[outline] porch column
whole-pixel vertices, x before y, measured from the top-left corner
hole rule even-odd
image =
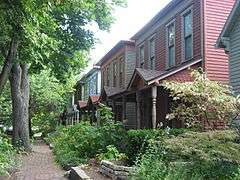
[[[141,104],[141,93],[142,92],[138,91],[136,93],[136,98],[137,112],[137,129],[140,129],[141,127],[141,106],[140,108]]]
[[[157,91],[157,86],[153,86],[155,87],[152,87],[152,124],[154,130],[156,127],[156,105]]]

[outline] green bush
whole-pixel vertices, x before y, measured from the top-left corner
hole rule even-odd
[[[145,179],[206,179],[235,179],[239,178],[240,173],[240,158],[239,154],[240,150],[240,144],[236,143],[237,135],[234,131],[215,131],[211,132],[203,132],[205,133],[189,132],[185,133],[176,137],[166,138],[161,142],[153,140],[149,141],[150,145],[146,151],[146,153],[140,157],[140,161],[138,161],[136,174],[134,178],[138,179],[142,177]]]
[[[176,136],[183,133],[187,131],[186,129],[164,129],[166,130],[160,129],[155,129],[157,130],[149,129],[144,129],[140,130],[129,130],[128,132],[128,136],[126,144],[126,148],[125,152],[128,157],[128,163],[132,166],[135,162],[138,156],[144,154],[146,150],[149,145],[149,140],[152,139],[156,140],[160,140],[165,136]]]
[[[15,161],[14,157],[15,159],[16,152],[13,147],[10,143],[10,140],[0,132],[0,176],[3,176],[8,174],[8,171],[16,165]]]
[[[124,145],[124,141],[126,134],[126,132],[121,124],[107,124],[101,127],[97,127],[93,126],[86,122],[81,123],[76,125],[68,128],[62,128],[57,131],[58,135],[53,139],[54,149],[54,153],[56,157],[57,162],[61,164],[62,166],[77,165],[81,163],[86,163],[90,158],[94,158],[98,154],[103,153],[107,151],[106,147],[109,145],[113,145],[120,150],[124,148],[123,143]]]
[[[102,153],[97,155],[97,158],[99,161],[103,160],[118,161],[125,161],[127,160],[127,156],[123,153],[120,153],[116,147],[112,145],[110,145],[106,147],[106,152]]]

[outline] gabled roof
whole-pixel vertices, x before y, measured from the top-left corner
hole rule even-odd
[[[103,65],[107,60],[108,60],[116,53],[122,48],[126,45],[130,45],[134,46],[135,45],[134,41],[126,40],[122,40],[120,41],[106,54],[100,61],[95,64],[99,66]]]
[[[163,17],[172,9],[178,5],[182,0],[173,0],[168,4],[155,16],[141,29],[130,39],[134,40],[138,39],[140,35],[147,31],[149,29],[154,26],[155,22],[156,23]]]
[[[237,0],[227,20],[219,37],[217,41],[217,47],[224,48],[226,46],[224,41],[229,37],[231,32],[234,27],[235,23],[240,19],[238,19],[240,16],[240,1],[238,0]]]
[[[202,59],[198,59],[200,60],[189,61],[184,63],[179,66],[172,69],[168,71],[159,71],[147,70],[139,68],[136,68],[132,77],[128,85],[128,87],[127,89],[131,88],[132,85],[134,81],[138,74],[140,76],[143,81],[144,81],[145,85],[151,85],[157,83],[162,80],[175,74],[196,64],[202,61]]]

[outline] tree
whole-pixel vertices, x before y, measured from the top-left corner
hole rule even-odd
[[[239,112],[240,102],[238,98],[233,96],[229,86],[213,81],[208,79],[205,73],[203,73],[201,69],[199,71],[195,70],[191,73],[193,81],[191,82],[180,83],[178,82],[164,82],[164,87],[169,91],[172,98],[173,99],[171,113],[166,117],[170,120],[174,119],[183,121],[187,126],[202,125],[203,121],[209,122],[210,126],[216,122],[223,122],[227,123],[236,118]]]
[[[28,73],[39,73],[42,69],[49,68],[54,75],[64,83],[70,73],[74,73],[83,68],[86,60],[87,53],[94,44],[96,40],[94,35],[88,27],[92,24],[97,24],[100,30],[108,30],[113,21],[112,12],[115,6],[125,5],[124,0],[74,0],[16,0],[4,0],[0,2],[0,21],[1,27],[0,31],[1,37],[0,46],[1,44],[1,51],[0,58],[2,66],[2,70],[0,76],[0,94],[10,74],[11,90],[13,106],[13,127],[14,131],[13,138],[13,144],[19,144],[19,140],[26,149],[30,149],[29,138],[27,137],[29,133],[27,129],[28,125],[28,114],[29,86]]]

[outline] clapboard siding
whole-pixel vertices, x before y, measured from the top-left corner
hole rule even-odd
[[[135,47],[131,46],[126,46],[125,63],[125,86],[126,88],[132,76],[136,66],[136,56]]]
[[[229,80],[228,61],[228,57],[225,53],[223,49],[216,49],[215,46],[216,41],[219,35],[234,4],[235,0],[204,0],[204,17],[205,45],[204,43],[205,49],[205,69],[208,75],[209,79],[227,83]]]
[[[233,89],[238,95],[240,92],[240,22],[240,18],[238,18],[238,20],[236,23],[230,36],[230,62],[229,60],[230,68],[230,84],[233,88]]]

